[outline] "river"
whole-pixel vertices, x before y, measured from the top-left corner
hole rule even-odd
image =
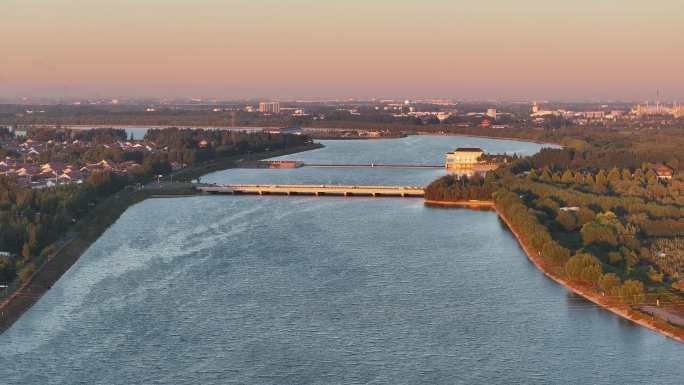
[[[681,384],[681,368],[684,346],[619,318],[574,295],[546,278],[530,262],[493,212],[425,207],[420,199],[256,196],[198,196],[182,198],[147,200],[127,210],[38,303],[0,337],[0,380],[9,384],[369,384]],[[535,153],[541,145],[520,142],[472,138],[423,136],[386,140],[358,141],[325,141],[326,148],[282,157],[310,162],[368,163],[440,163],[444,152],[458,146],[479,146],[491,152]],[[417,169],[328,169],[302,168],[290,170],[233,169],[210,174],[202,180],[218,182],[401,184],[424,185],[445,170]]]

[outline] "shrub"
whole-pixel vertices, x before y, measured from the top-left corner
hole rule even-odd
[[[19,273],[19,278],[22,282],[26,282],[32,276],[35,271],[35,267],[33,263],[30,263],[22,268]]]

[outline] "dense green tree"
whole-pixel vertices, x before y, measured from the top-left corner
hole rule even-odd
[[[597,222],[591,222],[582,226],[581,233],[584,245],[601,244],[606,244],[612,246],[617,246],[618,243],[617,234],[613,227],[601,224]]]
[[[594,220],[595,216],[595,215],[594,211],[590,209],[585,207],[581,207],[577,213],[577,218],[578,226],[582,226]]]
[[[575,177],[573,172],[569,169],[568,169],[564,171],[564,172],[561,179],[562,182],[567,184],[571,184],[575,182]]]
[[[495,188],[495,183],[493,179],[486,179],[477,174],[470,177],[453,174],[449,174],[432,182],[425,190],[425,199],[436,201],[455,201],[478,200],[488,200],[492,199],[492,193]]]
[[[549,241],[544,244],[542,251],[542,256],[548,259],[560,264],[565,265],[570,258],[570,254],[569,250],[559,245],[554,241]]]

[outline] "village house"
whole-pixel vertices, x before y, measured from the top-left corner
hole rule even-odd
[[[42,188],[65,184],[77,184],[81,183],[94,172],[113,172],[121,174],[132,174],[137,172],[142,166],[134,160],[117,163],[109,159],[103,159],[96,163],[80,163],[72,165],[57,161],[39,162],[45,158],[49,158],[54,153],[59,153],[62,149],[77,148],[80,153],[85,149],[101,146],[107,149],[120,149],[126,152],[154,152],[156,146],[153,142],[145,141],[119,141],[102,144],[98,144],[87,141],[71,140],[62,142],[53,140],[43,141],[30,138],[25,140],[14,137],[2,141],[2,148],[15,155],[0,158],[0,175],[14,178],[20,187]],[[186,165],[177,164],[176,169],[184,167]]]

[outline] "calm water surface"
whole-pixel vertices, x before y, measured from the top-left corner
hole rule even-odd
[[[213,196],[147,200],[129,209],[30,311],[0,337],[0,383],[17,384],[338,384],[613,384],[681,384],[684,346],[629,323],[575,297],[547,279],[530,264],[515,241],[492,212],[427,208],[418,199],[309,197]],[[402,140],[325,142],[327,148],[287,157],[312,162],[440,162],[443,151],[459,145],[528,153],[538,151],[539,145],[465,138],[410,137]],[[443,170],[326,170],[305,168],[293,170],[230,170],[213,174],[205,179],[223,182],[321,182],[397,184],[426,184]]]

